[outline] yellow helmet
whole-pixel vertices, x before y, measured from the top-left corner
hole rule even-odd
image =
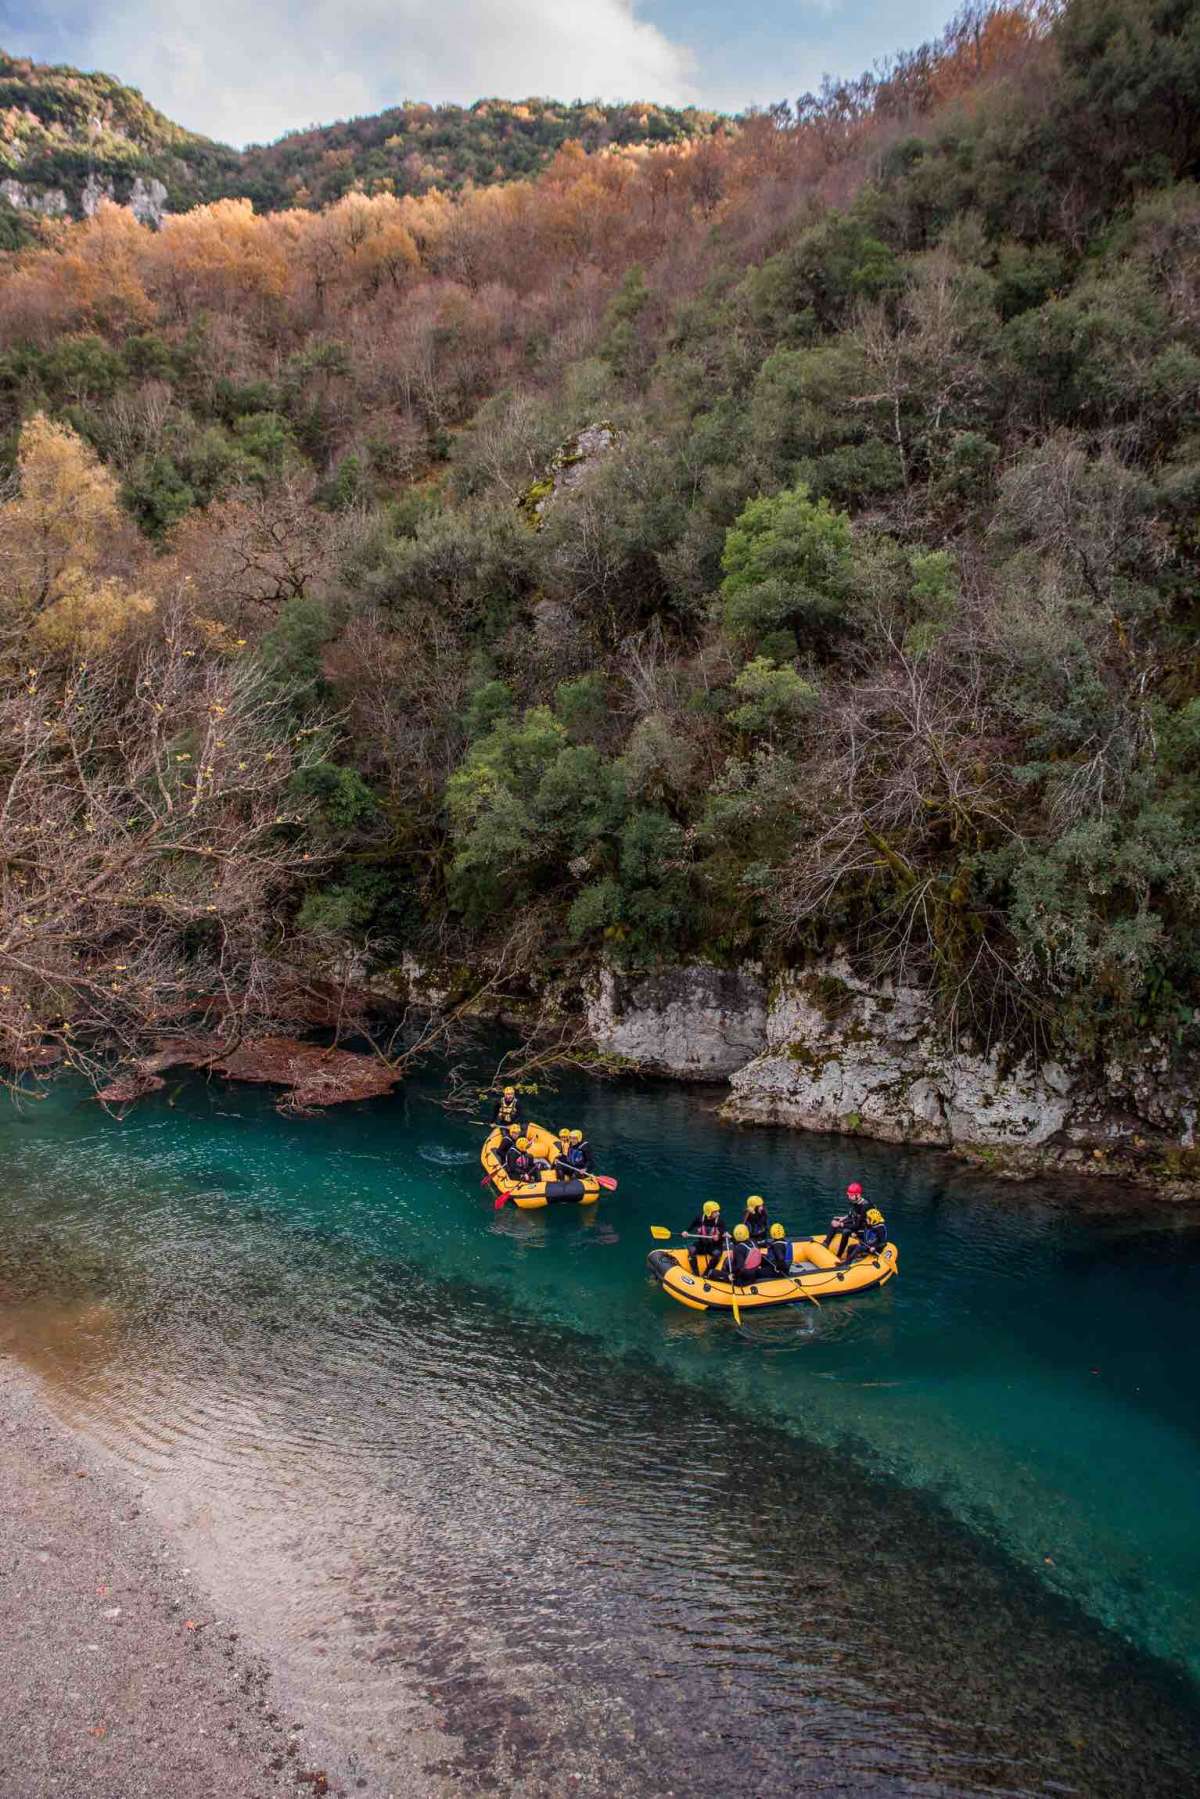
[[[576,1129],[572,1129],[569,1134],[573,1143],[581,1143],[583,1140],[583,1134],[582,1130]]]
[[[507,1127],[510,1137],[520,1137],[521,1133],[521,1126],[516,1123],[512,1123]]]
[[[503,1096],[505,1100],[511,1100],[515,1098],[515,1089],[511,1086],[506,1086],[503,1091]]]
[[[517,1140],[517,1148],[521,1151],[526,1151],[529,1147],[529,1142],[528,1138],[524,1136],[520,1136]]]
[[[746,1204],[748,1210],[755,1210],[763,1208],[765,1204],[763,1197],[759,1195],[752,1195],[747,1198]]]
[[[739,1224],[734,1228],[733,1237],[740,1242],[749,1240],[749,1229],[743,1224]]]
[[[785,1235],[785,1228],[783,1224],[779,1222],[775,1222],[770,1225],[769,1234],[772,1239],[782,1239]]]
[[[879,1225],[884,1223],[884,1218],[882,1212],[877,1208],[873,1207],[868,1210],[866,1216],[868,1224],[873,1225]]]
[[[720,1209],[718,1202],[711,1200],[703,1203],[702,1212],[704,1216],[709,1217],[717,1215]]]
[[[572,1139],[572,1133],[569,1129],[564,1127],[558,1133],[558,1137],[560,1141],[569,1143]]]

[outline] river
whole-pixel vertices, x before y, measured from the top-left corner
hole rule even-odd
[[[116,1122],[69,1084],[0,1117],[0,1343],[37,1369],[58,1412],[132,1470],[213,1594],[370,1784],[418,1764],[424,1790],[619,1794],[819,1792],[1173,1794],[1197,1791],[1200,1748],[1200,1407],[1193,1355],[1200,1300],[1200,1227],[1175,1214],[1103,1191],[991,1184],[932,1154],[719,1125],[708,1095],[662,1084],[573,1084],[536,1109],[549,1122],[583,1122],[621,1188],[594,1208],[497,1213],[479,1187],[478,1130],[441,1112],[432,1075],[392,1099],[301,1120],[281,1118],[262,1091],[187,1080]],[[823,1223],[854,1176],[884,1205],[901,1256],[899,1278],[875,1294],[733,1322],[676,1308],[645,1277],[650,1223],[680,1227],[702,1199],[760,1192],[792,1228]]]

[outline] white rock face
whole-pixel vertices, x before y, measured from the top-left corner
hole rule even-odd
[[[29,211],[47,216],[59,216],[68,212],[68,199],[61,187],[37,192],[10,178],[0,182],[0,195],[15,209]]]
[[[167,190],[166,185],[156,178],[144,179],[139,175],[134,181],[127,202],[129,209],[141,223],[159,227],[166,210]]]
[[[782,1123],[822,1131],[848,1130],[887,1140],[952,1146],[957,1145],[1041,1147],[1066,1127],[1075,1097],[1074,1083],[1056,1063],[1002,1070],[998,1058],[949,1049],[937,1036],[928,996],[914,988],[866,985],[841,961],[785,980],[771,999],[764,1051],[733,1074],[726,1114],[738,1120]]]
[[[114,191],[111,182],[102,182],[93,174],[89,174],[80,195],[80,208],[85,217],[92,218],[102,202],[114,200]]]
[[[588,1030],[600,1051],[619,1057],[641,1070],[692,1080],[718,1080],[729,1076],[758,1054],[766,1044],[767,1008],[765,988],[755,970],[724,971],[705,964],[690,964],[656,973],[628,974],[604,967],[585,997]]]

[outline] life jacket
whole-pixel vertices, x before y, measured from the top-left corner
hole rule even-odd
[[[724,1227],[719,1218],[711,1219],[702,1216],[693,1222],[696,1235],[705,1239],[719,1242],[724,1235]]]
[[[530,1182],[537,1179],[540,1171],[537,1161],[529,1152],[516,1151],[509,1161],[509,1174],[521,1182]]]
[[[497,1114],[499,1121],[504,1124],[510,1124],[519,1118],[520,1104],[519,1098],[515,1098],[510,1102],[501,1098],[498,1103]]]
[[[732,1273],[739,1280],[758,1272],[763,1265],[763,1253],[757,1246],[751,1243],[735,1243],[733,1248],[732,1263]]]

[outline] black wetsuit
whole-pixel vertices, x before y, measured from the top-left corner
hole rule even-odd
[[[750,1240],[761,1248],[768,1242],[770,1222],[765,1206],[754,1210],[747,1210],[743,1220],[750,1234]]]
[[[706,1241],[694,1241],[690,1244],[688,1252],[691,1269],[694,1274],[699,1274],[698,1256],[706,1257],[706,1270],[711,1268],[723,1245],[725,1229],[718,1216],[715,1220],[701,1214],[692,1220],[687,1230],[694,1236]]]
[[[790,1271],[792,1256],[791,1242],[784,1240],[774,1240],[769,1242],[764,1252],[765,1260],[772,1275],[787,1277]]]
[[[857,1235],[866,1228],[867,1203],[864,1198],[851,1200],[845,1217],[832,1220],[830,1230],[823,1241],[825,1247],[832,1247],[840,1259],[846,1255],[852,1235]],[[833,1241],[838,1237],[840,1246]]]
[[[859,1243],[851,1246],[847,1253],[847,1259],[853,1261],[877,1254],[886,1247],[888,1239],[886,1224],[865,1225],[859,1235]]]

